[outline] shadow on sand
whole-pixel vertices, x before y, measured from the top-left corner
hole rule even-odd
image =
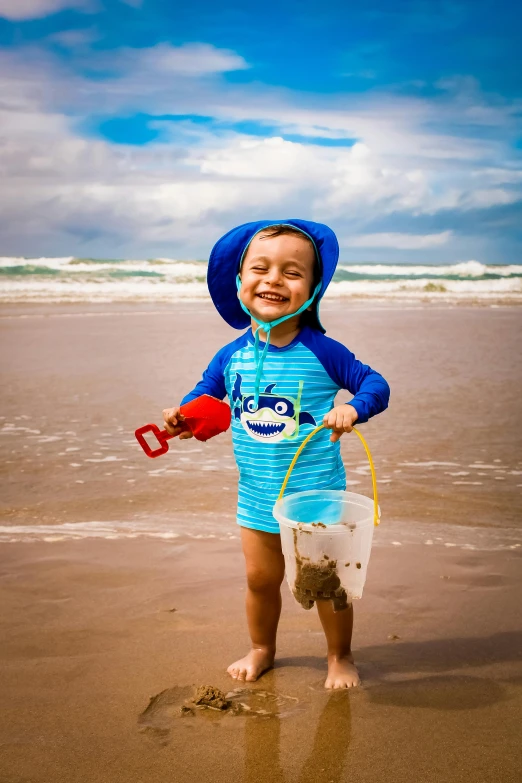
[[[384,678],[391,674],[396,675],[418,673],[452,672],[456,669],[477,667],[485,665],[519,661],[522,647],[522,631],[496,633],[487,637],[471,637],[441,638],[424,641],[412,642],[397,640],[382,645],[359,648],[355,652],[356,660],[362,669],[371,669],[372,680]],[[317,669],[326,672],[326,662],[324,657],[304,656],[281,658],[277,659],[275,668],[292,667],[304,667]]]

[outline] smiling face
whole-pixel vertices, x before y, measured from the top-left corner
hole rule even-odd
[[[312,244],[306,237],[293,234],[281,234],[277,236],[268,236],[261,232],[254,237],[249,246],[241,268],[241,285],[240,296],[243,303],[254,316],[260,320],[268,322],[296,312],[311,297],[315,260],[315,254]]]

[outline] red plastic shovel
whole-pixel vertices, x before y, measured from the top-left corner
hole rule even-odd
[[[153,424],[144,425],[135,431],[135,436],[146,455],[152,458],[158,457],[168,451],[168,445],[167,441],[185,431],[191,431],[195,438],[201,441],[205,441],[212,437],[226,431],[229,427],[231,422],[231,411],[228,404],[209,395],[204,394],[180,407],[180,413],[186,418],[176,426],[180,428],[177,435],[173,435]],[[159,447],[155,449],[151,448],[143,436],[147,433],[153,433],[157,439]]]

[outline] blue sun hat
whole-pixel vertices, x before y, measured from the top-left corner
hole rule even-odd
[[[303,312],[312,305],[314,325],[324,333],[319,317],[319,303],[333,277],[338,260],[339,248],[337,239],[333,231],[326,225],[305,220],[293,219],[284,220],[266,220],[247,223],[234,228],[217,241],[211,252],[208,265],[207,278],[208,289],[215,307],[226,322],[234,328],[243,329],[249,326],[252,319],[258,326],[255,332],[254,349],[257,368],[254,397],[254,405],[258,405],[260,384],[263,365],[269,346],[271,329],[281,323]],[[243,259],[252,240],[256,235],[268,227],[285,225],[303,233],[313,244],[319,269],[320,280],[311,296],[299,310],[270,322],[264,322],[253,316],[240,299],[241,281],[239,275]],[[260,357],[259,353],[259,332],[261,328],[266,333],[266,344]]]

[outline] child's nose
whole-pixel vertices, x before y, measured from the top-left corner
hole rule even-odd
[[[280,271],[277,267],[273,267],[268,270],[267,278],[270,283],[275,285],[280,283],[282,276]]]

